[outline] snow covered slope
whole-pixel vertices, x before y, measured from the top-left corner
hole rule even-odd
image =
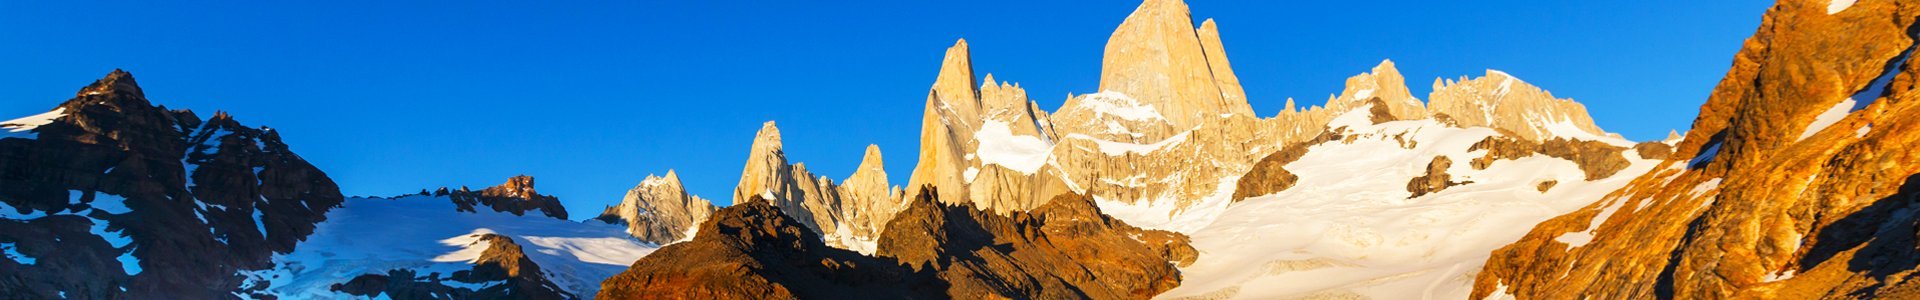
[[[1485,156],[1489,150],[1468,150],[1479,142],[1501,134],[1485,127],[1454,127],[1428,119],[1371,123],[1365,107],[1338,116],[1328,127],[1345,137],[1309,147],[1305,155],[1284,167],[1300,177],[1296,185],[1278,193],[1254,197],[1230,205],[1213,217],[1187,219],[1204,224],[1178,224],[1173,227],[1199,227],[1190,233],[1201,254],[1197,262],[1183,269],[1183,285],[1160,296],[1165,299],[1187,297],[1253,299],[1366,296],[1376,299],[1460,299],[1470,292],[1473,277],[1492,250],[1517,240],[1536,223],[1588,205],[1652,168],[1657,160],[1643,159],[1632,149],[1620,153],[1631,162],[1626,169],[1603,179],[1587,181],[1580,165],[1568,160],[1540,154],[1496,161],[1477,171],[1469,161]],[[1411,198],[1409,181],[1428,172],[1425,166],[1437,156],[1446,156],[1453,162],[1445,170],[1459,185]],[[1541,192],[1542,184],[1550,181],[1551,188]]]
[[[292,253],[275,256],[275,269],[244,274],[249,277],[270,279],[268,291],[286,298],[301,299],[344,298],[348,296],[331,290],[333,285],[363,274],[383,274],[392,269],[411,269],[423,276],[437,271],[442,276],[470,268],[487,243],[476,242],[476,236],[489,233],[508,237],[525,249],[524,254],[539,266],[548,279],[569,293],[588,299],[597,293],[601,281],[625,269],[633,262],[655,250],[656,246],[635,239],[621,226],[595,221],[577,222],[530,214],[523,216],[483,209],[462,213],[449,198],[442,196],[409,195],[395,198],[349,198],[343,206],[329,213],[327,221],[317,225],[315,233]],[[486,284],[464,286],[452,281],[441,281],[455,287],[484,288]]]

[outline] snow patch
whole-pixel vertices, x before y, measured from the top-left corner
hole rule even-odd
[[[1822,112],[1807,126],[1796,140],[1803,140],[1836,123],[1851,113],[1854,109],[1856,102],[1853,98],[1843,100]]]
[[[1037,137],[1013,134],[1007,123],[996,120],[986,120],[974,135],[978,145],[976,154],[983,164],[997,164],[1022,173],[1031,175],[1038,171],[1046,162],[1050,155],[1051,146]]]
[[[1577,232],[1569,232],[1555,238],[1555,241],[1567,244],[1569,249],[1582,247],[1591,242],[1595,236],[1595,231],[1621,207],[1625,204],[1626,200],[1616,198],[1590,220],[1589,225],[1581,231]]]
[[[1795,275],[1795,270],[1785,270],[1777,272],[1770,273],[1763,277],[1763,282],[1774,282],[1793,278]]]
[[[1119,118],[1134,121],[1168,121],[1152,105],[1143,103],[1123,93],[1112,91],[1103,91],[1103,92],[1085,95],[1076,107],[1080,109],[1085,109],[1095,113],[1096,119],[1107,115],[1111,115]]]
[[[1854,4],[1857,0],[1831,0],[1827,8],[1827,14],[1831,15],[1845,10]]]
[[[0,122],[0,138],[13,138],[36,139],[38,134],[34,131],[37,127],[49,124],[55,120],[66,115],[64,112],[66,108],[57,108],[51,111],[21,118]]]

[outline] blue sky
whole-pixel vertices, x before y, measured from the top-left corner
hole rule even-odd
[[[852,173],[868,143],[881,146],[892,182],[904,183],[914,164],[922,106],[945,47],[964,37],[972,47],[976,72],[1022,84],[1044,109],[1055,110],[1069,93],[1096,92],[1102,48],[1112,29],[1138,4],[1132,1],[994,1],[957,4],[922,1],[864,1],[749,3],[737,1],[526,3],[367,1],[161,5],[143,2],[0,1],[0,90],[0,119],[43,112],[116,67],[132,71],[155,103],[204,112],[227,110],[248,125],[276,127],[297,152],[329,173],[349,195],[391,195],[442,186],[490,186],[519,173],[537,176],[540,191],[561,197],[575,218],[592,217],[649,174],[676,169],[693,192],[727,204],[755,132],[763,121],[779,121],[789,158],[836,180]],[[1348,78],[1390,58],[1397,63],[1415,94],[1423,99],[1435,77],[1478,76],[1491,67],[1586,104],[1601,127],[1639,141],[1663,138],[1669,129],[1685,129],[1769,4],[1764,1],[1359,1],[1194,1],[1190,1],[1196,21],[1214,17],[1220,26],[1226,50],[1258,114],[1276,113],[1290,96],[1303,105],[1320,104]]]

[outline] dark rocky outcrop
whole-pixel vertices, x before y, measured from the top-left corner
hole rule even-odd
[[[1645,159],[1664,160],[1673,155],[1673,146],[1659,141],[1650,141],[1636,144],[1633,148],[1639,156]]]
[[[1048,203],[1030,212],[999,215],[967,205],[944,204],[925,196],[915,200],[888,225],[879,242],[878,255],[895,259],[919,271],[931,271],[947,285],[945,296],[962,299],[1016,298],[1049,299],[1146,299],[1179,285],[1180,275],[1173,263],[1188,264],[1197,259],[1197,251],[1189,245],[1187,236],[1171,232],[1135,228],[1100,213],[1091,197],[1069,194],[1055,197]]]
[[[1306,154],[1309,147],[1333,140],[1338,140],[1342,138],[1339,134],[1324,130],[1321,134],[1312,139],[1292,144],[1263,158],[1255,164],[1249,172],[1238,180],[1231,201],[1238,202],[1247,198],[1277,193],[1292,187],[1298,181],[1298,176],[1286,170],[1284,166],[1297,160],[1302,156]]]
[[[1582,169],[1586,176],[1586,180],[1595,180],[1610,177],[1632,164],[1621,153],[1627,149],[1602,142],[1589,140],[1575,140],[1555,138],[1536,143],[1503,135],[1489,137],[1471,146],[1469,151],[1487,150],[1486,154],[1468,162],[1476,169],[1485,169],[1494,162],[1500,160],[1516,159],[1529,156],[1537,153],[1574,162]]]
[[[940,285],[928,275],[914,273],[891,260],[868,257],[855,252],[827,247],[816,234],[766,201],[748,201],[721,209],[701,225],[700,233],[691,240],[666,246],[638,261],[626,271],[603,282],[599,299],[878,299],[939,298]]]
[[[639,261],[626,272],[604,282],[600,298],[654,298],[745,299],[787,298],[938,299],[954,298],[1073,299],[1145,299],[1178,285],[1180,276],[1173,263],[1191,263],[1198,255],[1182,234],[1134,228],[1099,213],[1089,196],[1063,195],[1034,210],[1000,215],[965,204],[946,204],[934,198],[937,192],[925,191],[891,221],[879,241],[877,258],[828,247],[797,221],[763,201],[748,202],[722,209],[705,223],[694,240],[670,245]]]
[[[486,207],[498,212],[506,212],[521,216],[530,211],[538,211],[547,216],[563,220],[568,218],[568,212],[556,197],[539,194],[534,187],[534,178],[526,175],[517,175],[500,185],[476,191],[464,186],[457,190],[442,188],[433,194],[437,196],[447,196],[458,206],[460,211],[475,212],[475,207]]]
[[[264,284],[235,274],[241,271],[271,268],[271,254],[291,252],[343,198],[337,186],[325,174],[289,150],[273,129],[245,127],[228,114],[218,113],[203,122],[193,112],[152,106],[131,75],[118,70],[86,87],[55,109],[64,115],[34,129],[32,137],[0,138],[0,219],[0,243],[8,243],[33,262],[0,258],[0,290],[9,297],[44,298],[180,299],[228,299]]]
[[[393,299],[577,299],[546,278],[537,264],[525,256],[521,247],[509,237],[489,233],[478,235],[472,243],[487,243],[486,248],[481,253],[471,269],[456,271],[450,274],[429,273],[421,274],[414,270],[404,269],[393,269],[384,274],[367,274],[355,277],[343,283],[335,284],[331,289],[350,295],[370,297],[384,296]]]
[[[1407,185],[1407,189],[1411,194],[1410,198],[1414,198],[1439,191],[1449,187],[1471,183],[1471,181],[1460,182],[1451,180],[1451,175],[1446,173],[1447,169],[1452,165],[1452,160],[1444,156],[1437,156],[1426,166],[1426,172],[1424,175],[1412,178]]]

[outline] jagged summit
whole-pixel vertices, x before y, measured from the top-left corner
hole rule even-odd
[[[104,77],[94,82],[77,92],[75,97],[83,97],[91,95],[114,94],[121,94],[126,97],[131,98],[145,99],[143,90],[137,84],[132,74],[120,69],[115,69]]]
[[[1344,89],[1339,96],[1330,96],[1326,106],[1337,111],[1359,107],[1371,100],[1377,98],[1387,105],[1390,113],[1403,118],[1420,118],[1428,114],[1425,104],[1411,94],[1403,77],[1392,60],[1382,60],[1379,64],[1366,73],[1359,74],[1348,78]]]
[[[626,225],[628,233],[641,240],[658,245],[664,245],[687,239],[695,233],[697,225],[707,219],[717,208],[709,200],[687,193],[676,171],[670,170],[663,176],[649,175],[640,183],[629,190],[618,204],[608,207],[595,219],[608,223]]]
[[[1210,22],[1196,29],[1185,2],[1177,0],[1149,0],[1144,2],[1120,24],[1110,37],[1105,49],[1099,90],[1119,92],[1156,107],[1179,127],[1190,127],[1207,118],[1214,118],[1221,114],[1252,115],[1252,109],[1246,101],[1219,45],[1217,28]]]

